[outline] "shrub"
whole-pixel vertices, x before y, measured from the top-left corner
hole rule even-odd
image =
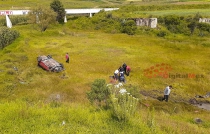
[[[19,37],[19,32],[15,31],[17,30],[12,30],[10,29],[5,27],[1,27],[0,30],[0,48],[2,49],[13,42],[15,39]]]
[[[109,102],[108,104],[109,100],[109,96],[110,94],[109,89],[106,85],[106,81],[103,79],[96,79],[92,84],[91,89],[88,93],[87,91],[87,96],[89,100],[92,104],[94,103],[98,106],[100,107],[104,105],[104,103],[107,108],[109,104]]]
[[[10,16],[10,19],[12,23],[12,25],[18,25],[27,24],[28,22],[28,16],[24,15],[25,16]],[[5,23],[5,25],[6,25],[6,24]]]
[[[124,22],[123,21],[121,28],[121,32],[124,33],[128,34],[129,35],[134,35],[136,33],[137,27],[135,22],[133,21],[135,20],[128,20]]]
[[[164,37],[169,33],[165,30],[160,30],[157,34],[157,36],[162,37]]]

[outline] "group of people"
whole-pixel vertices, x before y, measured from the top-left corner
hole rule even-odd
[[[131,68],[124,63],[122,66],[121,66],[116,70],[115,70],[114,74],[113,78],[114,76],[115,81],[119,80],[119,82],[125,82],[125,75],[129,76]]]
[[[125,75],[129,76],[130,74],[131,69],[128,65],[127,66],[125,62],[124,64],[117,69],[115,70],[114,75],[113,77],[115,81],[124,82],[125,84]],[[163,96],[162,101],[165,100],[167,103],[168,101],[168,97],[169,99],[170,92],[172,88],[171,84],[170,86],[167,86],[164,91],[164,98]],[[66,62],[67,63],[69,63],[69,60],[70,58],[68,53],[67,52],[65,56]]]

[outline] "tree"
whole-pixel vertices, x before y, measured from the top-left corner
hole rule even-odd
[[[64,18],[66,14],[65,10],[62,4],[59,0],[54,0],[50,5],[50,6],[54,11],[55,12],[57,13],[56,21],[60,22],[60,23],[64,22]]]
[[[52,24],[56,22],[55,17],[56,19],[56,13],[52,11],[53,10],[43,7],[40,6],[33,9],[33,10],[29,12],[29,23],[32,23],[38,25],[38,26],[41,31],[42,32],[46,30],[50,24]]]

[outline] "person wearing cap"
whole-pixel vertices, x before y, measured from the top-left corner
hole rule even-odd
[[[172,85],[168,86],[167,86],[164,91],[164,98],[163,97],[162,101],[165,100],[167,103],[168,101],[168,100],[172,87]]]

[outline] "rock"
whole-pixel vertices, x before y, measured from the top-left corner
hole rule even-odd
[[[157,98],[159,101],[163,101],[163,97],[162,96],[158,96]]]
[[[210,92],[209,92],[203,97],[206,98],[210,97]]]
[[[198,104],[198,101],[194,98],[193,98],[189,100],[189,103],[192,104]]]
[[[199,98],[205,98],[203,96],[197,95],[194,97]]]
[[[196,118],[194,119],[195,123],[199,124],[203,122],[200,118]]]

